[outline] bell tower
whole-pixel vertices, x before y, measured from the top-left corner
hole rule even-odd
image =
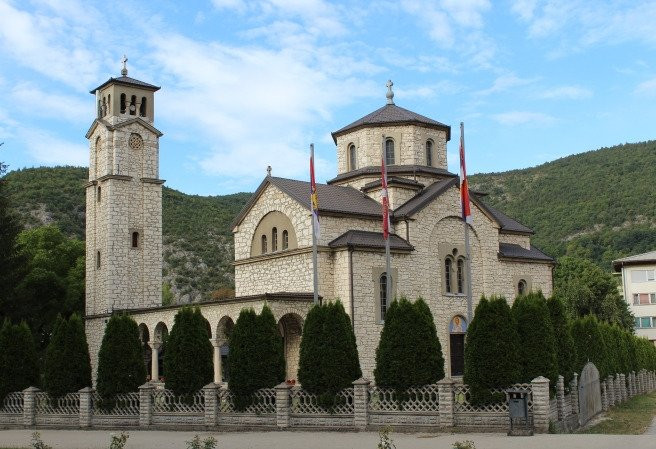
[[[156,307],[161,305],[162,264],[162,181],[159,177],[159,151],[158,140],[163,134],[154,127],[154,94],[159,87],[128,77],[127,59],[124,55],[121,77],[111,78],[90,92],[95,95],[96,116],[86,136],[90,143],[89,179],[85,186],[86,194],[86,316],[126,309]]]

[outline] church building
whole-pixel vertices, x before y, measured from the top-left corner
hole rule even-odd
[[[321,301],[341,300],[354,328],[363,375],[372,380],[376,350],[388,306],[395,297],[423,298],[431,308],[443,350],[447,376],[462,376],[464,365],[464,337],[467,327],[467,294],[471,293],[475,305],[482,295],[502,295],[511,301],[520,293],[540,289],[546,296],[552,293],[553,259],[531,245],[532,230],[481,201],[482,193],[471,192],[473,223],[469,225],[471,277],[468,281],[458,176],[447,171],[447,143],[452,138],[449,126],[394,104],[392,86],[389,82],[385,106],[332,133],[336,150],[338,173],[325,184],[317,184],[321,233],[318,239],[318,282]],[[161,306],[162,264],[162,181],[159,177],[158,141],[162,134],[154,125],[154,95],[159,87],[128,77],[125,63],[120,77],[110,79],[94,90],[98,113],[86,136],[90,143],[89,181],[86,185],[86,326],[94,373],[105,324],[113,312],[128,311],[139,324],[146,362],[154,381],[161,377],[165,338],[180,305]],[[227,337],[242,308],[252,308],[259,312],[265,303],[271,307],[284,339],[288,381],[297,379],[299,348],[304,320],[313,303],[312,224],[309,182],[275,177],[269,172],[233,223],[234,245],[235,297],[200,303],[214,349],[215,382],[227,381],[226,360],[229,354]],[[382,224],[380,160],[383,153],[387,164],[391,227],[390,231],[391,269],[387,273]]]

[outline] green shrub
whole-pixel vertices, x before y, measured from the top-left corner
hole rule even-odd
[[[83,321],[78,315],[74,313],[68,321],[59,315],[53,328],[53,332],[46,352],[44,370],[44,389],[53,397],[60,397],[68,393],[76,392],[85,387],[91,387],[91,372],[90,359]]]
[[[8,393],[21,391],[29,386],[39,386],[39,368],[35,344],[31,331],[26,323],[22,322],[18,325],[13,325],[9,320],[5,320],[0,330],[0,402]]]
[[[519,381],[520,377],[520,362],[518,354],[518,337],[516,328],[510,308],[504,297],[493,297],[488,300],[484,296],[476,307],[474,317],[467,330],[465,350],[465,363],[464,382],[469,385],[472,404],[480,404],[496,401],[504,401],[505,397],[492,395],[490,388],[506,388]]]
[[[345,388],[351,387],[353,382],[362,376],[355,337],[349,317],[345,311],[341,301],[337,300],[313,306],[310,310],[305,321],[301,340],[298,378],[304,389],[318,395],[320,404],[324,407],[330,409],[336,404],[336,394]]]
[[[600,373],[600,377],[605,377],[610,373],[605,360],[606,352],[604,341],[597,318],[591,314],[587,316],[574,320],[572,326],[572,335],[576,348],[576,364],[575,362],[576,371],[580,373],[587,362],[589,361],[595,364]]]
[[[558,374],[563,375],[566,387],[569,387],[570,383],[573,379],[574,369],[574,364],[576,357],[575,350],[576,350],[572,336],[569,322],[564,305],[560,299],[556,297],[552,297],[546,302],[549,310],[552,328],[555,339],[555,348],[557,359]]]
[[[137,323],[130,316],[123,314],[117,314],[112,316],[106,326],[98,357],[97,390],[100,396],[106,400],[112,400],[116,394],[135,392],[140,386],[146,382],[146,370]]]
[[[557,382],[558,370],[554,336],[549,309],[546,301],[541,292],[532,292],[524,296],[519,296],[514,302],[511,310],[517,330],[517,334],[520,342],[518,349],[520,368],[520,381],[527,383],[539,376],[544,376],[550,380],[553,388]]]
[[[166,351],[164,355],[165,388],[172,390],[176,396],[191,396],[213,380],[213,348],[208,335],[206,319],[202,315],[199,307],[182,307],[175,316],[174,323],[166,343]]]

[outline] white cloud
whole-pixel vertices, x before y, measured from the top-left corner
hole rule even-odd
[[[512,12],[518,15],[522,20],[527,21],[533,18],[534,12],[537,5],[537,0],[515,0],[512,4],[511,8]]]
[[[61,139],[41,130],[33,129],[21,129],[18,133],[25,145],[27,150],[38,163],[52,165],[67,165],[86,166],[89,162],[89,151],[87,146],[79,143],[75,143]]]
[[[537,112],[519,111],[511,111],[492,115],[492,118],[499,123],[503,125],[517,125],[533,123],[534,124],[548,124],[554,122],[555,118],[546,114]]]
[[[581,99],[588,98],[592,96],[592,91],[586,88],[578,86],[558,86],[541,91],[538,95],[539,98],[550,99]]]
[[[482,96],[489,95],[495,93],[506,91],[512,88],[527,85],[532,83],[536,81],[536,78],[520,78],[513,74],[508,74],[497,77],[493,83],[489,88],[478,91],[477,94]]]
[[[79,96],[63,95],[44,91],[33,85],[28,83],[21,83],[14,87],[8,94],[13,106],[20,111],[28,113],[32,116],[38,116],[73,122],[86,122],[93,116],[94,110],[92,101],[82,101]]]
[[[635,93],[640,94],[656,94],[656,78],[654,78],[643,82],[639,84],[638,85],[635,90]]]

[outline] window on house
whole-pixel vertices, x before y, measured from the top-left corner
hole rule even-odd
[[[126,112],[126,94],[122,93],[120,97],[120,113],[123,114]]]
[[[651,326],[651,317],[641,317],[640,320],[640,327],[643,328],[650,328]]]
[[[101,186],[98,186],[97,189],[97,202],[101,202],[102,195],[101,194]]]
[[[650,300],[651,304],[656,304],[656,293],[650,293]]]
[[[266,254],[267,252],[267,239],[266,235],[262,235],[261,238],[261,252],[262,254]]]
[[[448,293],[452,293],[452,269],[453,259],[449,256],[445,258],[444,268],[445,270],[445,292]]]
[[[142,97],[141,101],[139,114],[141,117],[145,117],[146,116],[147,106],[147,101],[146,97]]]
[[[282,237],[282,250],[287,250],[288,248],[288,241],[289,239],[288,232],[287,230],[283,230]]]
[[[100,251],[97,251],[96,258],[96,268],[99,269],[101,268],[101,255]]]
[[[354,171],[357,167],[356,156],[356,148],[354,144],[350,144],[349,147],[349,169]]]
[[[395,163],[394,142],[392,139],[387,139],[385,143],[386,166],[387,165],[392,165]]]
[[[527,284],[526,280],[522,279],[520,279],[517,285],[517,292],[519,296],[526,294],[527,290]]]
[[[641,305],[656,304],[656,293],[636,293],[634,294],[633,295],[633,304],[636,305]]]
[[[464,293],[464,259],[462,258],[458,258],[457,263],[457,290],[460,294]]]
[[[277,251],[277,228],[275,227],[273,227],[272,232],[272,236],[271,234],[272,239],[271,244],[271,248],[272,252],[273,252]]]
[[[380,288],[380,321],[384,321],[387,308],[388,308],[388,303],[387,280],[387,274],[383,273],[379,278]],[[390,282],[391,284],[391,277]]]
[[[132,235],[132,247],[134,248],[138,248],[139,246],[139,233],[137,232],[133,232]]]
[[[431,140],[426,141],[426,163],[428,166],[432,166],[432,148],[433,144]]]
[[[631,281],[634,283],[639,283],[653,281],[655,280],[655,274],[654,270],[631,270]]]
[[[634,327],[636,328],[640,328],[640,319],[639,317],[635,317],[634,320]]]

